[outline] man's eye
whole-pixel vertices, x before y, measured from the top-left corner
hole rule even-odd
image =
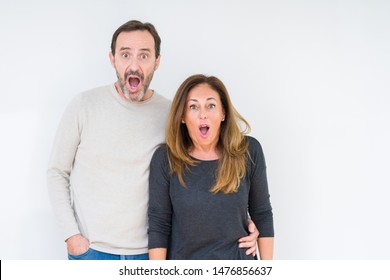
[[[122,55],[123,58],[128,58],[130,56],[126,53],[125,53],[123,54]]]
[[[146,54],[142,54],[141,57],[142,60],[144,60],[148,59],[148,55]]]

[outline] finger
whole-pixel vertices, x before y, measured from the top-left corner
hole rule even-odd
[[[251,233],[256,234],[258,236],[259,235],[259,231],[255,225],[253,224],[254,229],[253,230]]]
[[[254,223],[252,222],[254,221],[249,220],[248,229],[249,232],[251,233],[256,232],[254,231],[258,228],[256,228]]]
[[[238,240],[239,243],[245,242],[249,242],[253,240],[254,239],[249,236],[245,236],[247,237],[243,237]]]
[[[250,235],[243,237],[238,240],[240,242],[256,242],[258,237],[258,234],[256,233],[251,233]]]
[[[238,240],[239,243],[243,243],[247,242],[254,243],[257,241],[257,235],[248,235],[250,236],[243,237]]]
[[[249,236],[247,236],[251,238],[251,240],[257,240],[257,238],[258,238],[260,234],[258,230],[257,229],[256,227],[254,231],[254,232],[249,233]]]
[[[249,241],[247,242],[243,242],[239,243],[239,248],[254,248],[252,247],[256,248],[256,242],[254,241]]]
[[[254,256],[256,252],[256,247],[251,247],[253,248],[248,248],[250,249],[246,250],[246,255],[251,255],[252,254]]]

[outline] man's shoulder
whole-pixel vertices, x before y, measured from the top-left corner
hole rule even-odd
[[[166,106],[169,106],[170,107],[172,101],[166,97],[162,95],[155,91],[154,92],[154,99],[160,103]]]
[[[154,119],[159,119],[158,123],[159,123],[163,122],[165,127],[165,123],[169,113],[171,106],[171,100],[170,100],[164,96],[156,92],[155,92],[153,96],[153,99],[148,103],[149,105],[149,112],[151,112],[153,116],[154,114]],[[160,112],[156,115],[155,113],[156,111]]]
[[[103,85],[105,86],[101,86],[93,88],[88,89],[81,92],[80,92],[74,96],[72,104],[73,103],[83,106],[86,104],[93,104],[96,102],[100,103],[105,98],[110,95],[110,91],[112,90],[112,85]]]
[[[97,96],[104,95],[105,95],[111,91],[113,87],[113,85],[109,84],[110,85],[105,85],[92,88],[89,89],[81,92],[78,95],[85,98],[93,98]]]

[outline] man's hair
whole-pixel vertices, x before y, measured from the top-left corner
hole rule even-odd
[[[125,23],[118,28],[113,35],[111,43],[111,51],[114,56],[115,54],[116,42],[117,38],[121,32],[139,31],[147,31],[151,34],[154,39],[155,45],[155,55],[157,59],[160,55],[160,51],[161,39],[157,31],[154,26],[150,23],[146,22],[147,23],[143,23],[137,20],[132,20]]]

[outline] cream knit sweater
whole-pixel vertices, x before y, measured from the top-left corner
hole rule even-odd
[[[76,96],[67,108],[60,123],[54,143],[47,173],[47,179],[50,197],[57,217],[60,223],[65,239],[79,232],[88,239],[93,249],[114,254],[136,254],[147,253],[148,242],[147,231],[148,181],[150,159],[157,146],[164,141],[166,121],[171,101],[155,93],[149,100],[139,103],[132,103],[121,99],[113,84],[85,92]]]

